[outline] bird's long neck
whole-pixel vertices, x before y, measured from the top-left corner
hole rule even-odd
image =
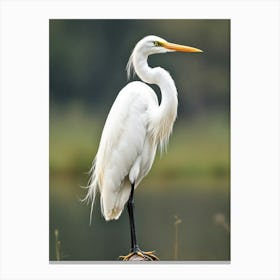
[[[133,62],[134,64],[135,71],[140,78],[145,82],[151,84],[155,84],[159,86],[161,91],[161,101],[160,105],[156,111],[154,116],[154,120],[157,124],[158,129],[154,133],[156,137],[163,147],[167,143],[169,136],[172,131],[173,124],[176,118],[177,114],[178,99],[177,98],[177,90],[173,80],[169,73],[161,67],[152,68],[148,65],[147,60],[147,56],[143,55],[142,56],[138,55],[140,56],[136,56]]]

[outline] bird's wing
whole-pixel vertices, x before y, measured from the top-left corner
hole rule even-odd
[[[147,135],[147,130],[149,123],[149,112],[153,112],[158,105],[158,101],[155,93],[149,86],[141,82],[131,82],[120,91],[108,115],[102,134],[97,154],[91,169],[91,177],[88,188],[88,192],[84,200],[91,201],[90,222],[92,216],[93,206],[97,189],[98,187],[101,194],[101,207],[102,213],[106,220],[118,219],[129,196],[130,188],[130,183],[128,178],[132,172],[137,177],[137,164],[141,159],[141,154],[145,145],[144,152],[150,160],[154,160],[155,148],[150,155],[150,149],[147,150],[147,141],[145,142]]]
[[[98,183],[100,190],[106,185],[106,188],[111,188],[111,191],[118,192],[122,182],[126,176],[128,176],[131,169],[139,156],[142,152],[146,136],[149,110],[154,106],[158,106],[158,100],[153,90],[148,86],[141,82],[132,82],[122,89],[118,95],[112,107],[108,116],[103,130],[99,147],[96,159],[96,175],[98,178]]]

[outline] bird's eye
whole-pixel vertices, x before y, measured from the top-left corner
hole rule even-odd
[[[154,46],[160,46],[161,45],[160,42],[156,41],[154,41]]]

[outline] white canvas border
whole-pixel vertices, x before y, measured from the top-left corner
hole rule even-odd
[[[163,279],[279,279],[279,97],[279,1],[273,1],[27,1],[1,1],[1,213],[1,234],[0,273],[1,279],[128,279],[158,278]],[[231,195],[232,206],[231,227],[231,264],[164,264],[160,265],[110,264],[74,264],[56,265],[48,263],[48,86],[48,22],[50,18],[224,18],[231,19],[232,50],[231,85]],[[20,238],[16,235],[20,231]]]

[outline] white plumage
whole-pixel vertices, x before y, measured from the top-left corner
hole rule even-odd
[[[200,50],[189,47],[184,47],[170,43],[159,37],[151,35],[144,38],[138,42],[129,60],[127,67],[128,74],[134,69],[136,73],[143,82],[139,81],[131,82],[120,91],[108,115],[102,134],[97,154],[93,163],[91,171],[91,176],[87,195],[85,199],[91,202],[91,216],[96,193],[99,188],[100,193],[101,209],[103,215],[106,220],[118,219],[121,214],[125,204],[128,200],[131,189],[131,184],[134,183],[136,188],[152,167],[158,144],[164,149],[172,130],[173,125],[177,114],[177,91],[174,83],[169,73],[160,67],[150,68],[147,63],[148,56],[152,54],[178,50],[195,52]],[[152,84],[156,84],[160,87],[162,98],[161,104],[159,104],[156,94],[146,83]]]

